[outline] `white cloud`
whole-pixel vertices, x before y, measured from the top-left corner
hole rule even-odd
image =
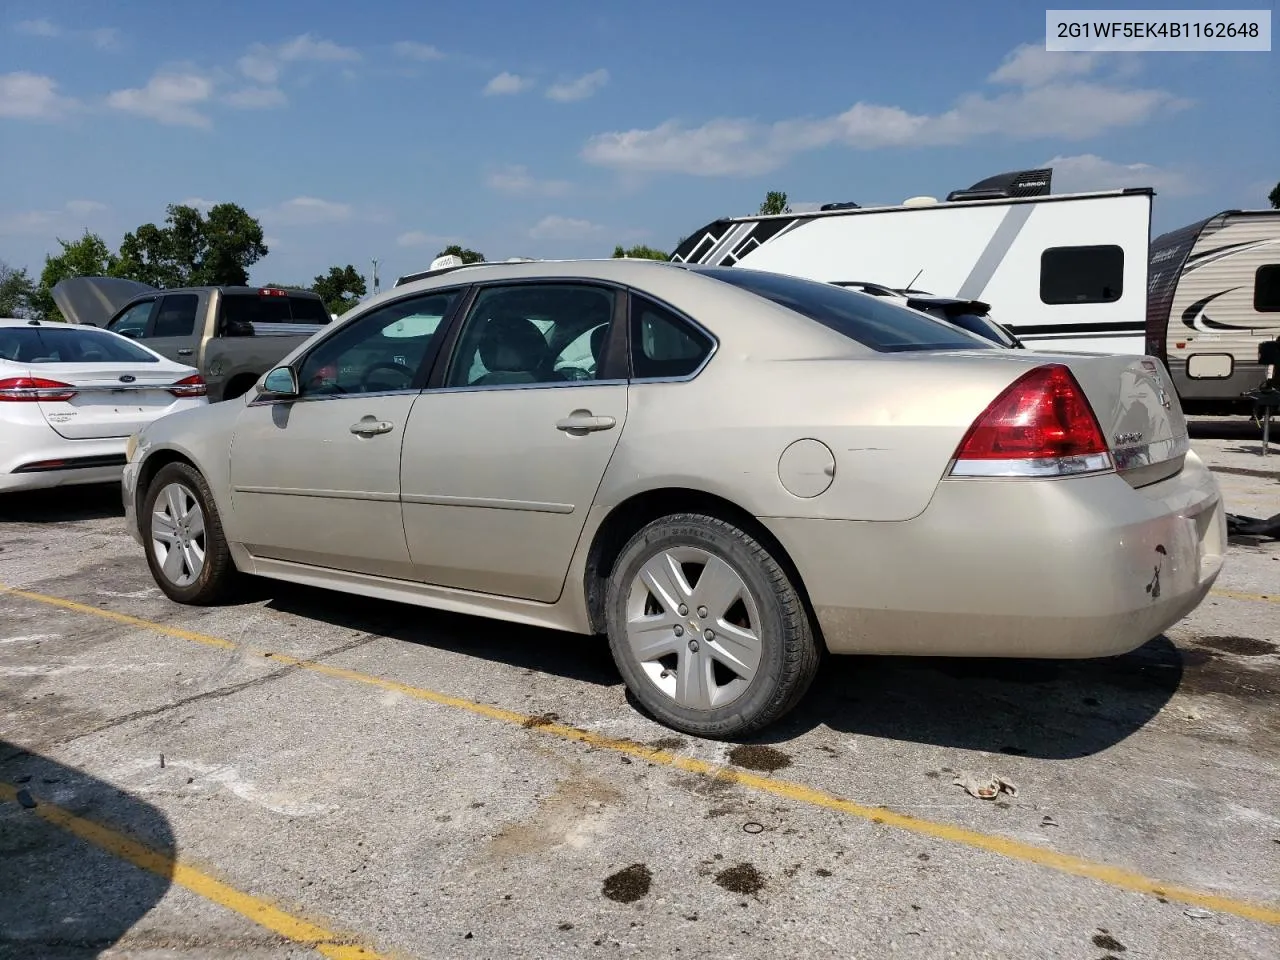
[[[29,36],[56,37],[61,35],[62,31],[58,25],[47,19],[41,18],[39,19],[24,20],[17,23],[14,28],[16,32]]]
[[[288,101],[286,96],[278,87],[270,86],[250,86],[232,92],[225,97],[225,101],[228,105],[241,109],[266,109],[284,106]]]
[[[1009,53],[999,67],[987,79],[994,83],[1007,83],[1026,87],[1037,86],[1061,78],[1087,75],[1093,71],[1098,62],[1098,55],[1094,53],[1050,51],[1033,44],[1024,44]]]
[[[218,201],[197,197],[190,197],[182,201],[182,205],[192,207],[205,213],[219,202]]]
[[[483,91],[485,95],[511,95],[520,93],[531,87],[533,83],[532,79],[507,72],[502,72],[490,80],[486,85]]]
[[[162,72],[154,75],[145,87],[115,91],[108,95],[107,103],[110,107],[149,118],[161,123],[206,128],[211,125],[210,118],[195,108],[209,100],[213,92],[213,82],[206,77],[192,72]]]
[[[1054,61],[1049,65],[1031,53],[1015,51],[991,77],[1019,85],[1019,89],[996,94],[966,93],[951,108],[937,113],[912,113],[899,106],[859,102],[842,113],[825,117],[801,117],[768,123],[742,118],[716,118],[692,127],[673,119],[656,127],[598,134],[587,141],[581,154],[588,162],[634,174],[664,171],[704,176],[752,176],[776,170],[799,153],[834,146],[862,149],[954,145],[992,136],[1016,140],[1051,139],[1071,141],[1087,139],[1112,129],[1137,125],[1160,113],[1181,109],[1189,104],[1164,91],[1080,78],[1096,61]]]
[[[300,196],[261,211],[258,215],[264,222],[269,222],[273,225],[288,226],[321,224],[347,221],[353,218],[354,210],[349,204],[305,196]]]
[[[414,41],[400,41],[393,44],[392,50],[397,56],[420,61],[432,61],[445,59],[446,55],[436,47],[432,45]]]
[[[514,195],[558,197],[570,193],[571,185],[568,181],[551,179],[543,180],[533,177],[524,166],[511,165],[492,172],[486,177],[486,183],[491,189]]]
[[[88,223],[101,221],[101,216],[110,209],[106,204],[91,200],[71,200],[58,209],[24,211],[0,216],[0,236],[38,236],[51,237],[61,233],[69,233],[85,228]]]
[[[1109,161],[1092,153],[1070,156],[1055,156],[1040,165],[1053,168],[1053,184],[1055,191],[1064,193],[1152,186],[1158,193],[1174,195],[1189,195],[1196,191],[1191,179],[1184,172],[1140,162],[1127,164]]]
[[[268,85],[276,83],[283,69],[283,64],[299,62],[355,62],[361,60],[361,54],[356,50],[306,33],[273,46],[261,43],[252,44],[247,53],[239,59],[238,65],[242,74],[260,84]]]
[[[65,207],[68,212],[77,215],[90,215],[103,212],[109,209],[107,205],[101,202],[92,200],[71,200],[66,203]]]
[[[563,102],[577,101],[591,97],[608,82],[609,74],[606,69],[599,69],[572,80],[552,85],[546,92],[546,96],[551,99]]]
[[[534,239],[543,240],[565,240],[578,239],[595,233],[603,228],[587,220],[570,218],[554,215],[550,215],[543,218],[529,230],[529,236]]]
[[[0,75],[0,117],[15,119],[56,119],[78,105],[75,100],[60,96],[57,92],[57,82],[48,76],[24,72],[14,72]]]
[[[797,153],[839,144],[858,149],[959,144],[981,136],[1002,134],[1014,139],[1058,138],[1070,140],[1084,139],[1112,128],[1141,122],[1162,108],[1177,106],[1171,96],[1159,90],[1117,90],[1092,83],[1047,86],[992,98],[970,93],[949,111],[937,115],[913,114],[898,107],[860,103],[841,114],[824,118],[783,120],[770,124],[735,118],[719,118],[696,127],[686,127],[673,120],[651,129],[601,134],[590,139],[582,152],[587,162],[638,172],[671,171],[702,175],[755,175],[778,169]]]
[[[107,27],[90,30],[88,34],[90,41],[95,47],[101,50],[114,50],[120,47],[120,31],[116,28]]]

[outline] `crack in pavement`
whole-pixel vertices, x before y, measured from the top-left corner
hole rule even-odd
[[[0,758],[1,763],[32,752],[44,752],[57,747],[62,747],[80,740],[134,721],[160,715],[194,703],[228,697],[248,689],[268,684],[303,669],[301,662],[294,662],[256,678],[202,692],[191,696],[110,719],[92,728],[64,737],[38,743],[28,748],[20,748],[16,753]],[[305,659],[310,662],[318,662],[363,646],[382,638],[381,634],[367,633],[352,640],[321,652],[315,656]]]

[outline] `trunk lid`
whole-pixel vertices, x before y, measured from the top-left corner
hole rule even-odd
[[[51,297],[69,323],[102,327],[128,302],[141,294],[156,291],[155,287],[136,281],[110,277],[76,277],[62,280],[51,289]]]
[[[99,439],[127,437],[163,414],[180,399],[167,390],[176,382],[197,373],[195,369],[172,364],[140,363],[129,365],[114,362],[106,364],[86,363],[44,363],[31,365],[29,376],[71,385],[77,392],[67,400],[40,400],[39,406],[48,423],[61,436],[68,439]]]
[[[1189,444],[1187,423],[1176,393],[1162,364],[1154,358],[1126,355],[1033,354],[1025,359],[1043,362],[1061,362],[1069,368],[1085,393],[1112,451],[1118,472],[1134,487],[1146,486],[1177,474],[1182,468]]]

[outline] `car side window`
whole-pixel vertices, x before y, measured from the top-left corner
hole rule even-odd
[[[199,297],[195,294],[171,294],[162,298],[151,336],[155,338],[168,337],[189,337],[195,332]]]
[[[108,324],[108,329],[118,334],[135,339],[140,339],[144,337],[146,332],[148,321],[156,302],[153,298],[133,304],[126,309],[123,313]]]
[[[396,301],[362,316],[322,341],[303,360],[299,373],[300,396],[334,396],[410,390],[442,331],[442,322],[449,313],[458,295],[458,291],[447,291]]]
[[[714,344],[709,337],[669,310],[643,296],[633,295],[631,305],[631,346],[632,374],[634,379],[676,378],[690,376],[700,367],[712,350]]]
[[[443,386],[450,387],[477,387],[524,384],[546,384],[600,380],[600,369],[614,308],[614,291],[585,284],[515,284],[485,288],[478,294],[462,328]]]

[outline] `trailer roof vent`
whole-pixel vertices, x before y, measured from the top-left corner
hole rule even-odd
[[[824,204],[820,206],[820,211],[829,211],[851,209],[857,209],[861,206],[855,202],[833,202]]]
[[[966,190],[951,191],[946,198],[948,202],[1029,197],[1049,195],[1051,191],[1052,168],[1003,173],[981,180]]]
[[[932,205],[938,203],[937,198],[930,196],[913,196],[904,200],[901,205],[911,207]]]

